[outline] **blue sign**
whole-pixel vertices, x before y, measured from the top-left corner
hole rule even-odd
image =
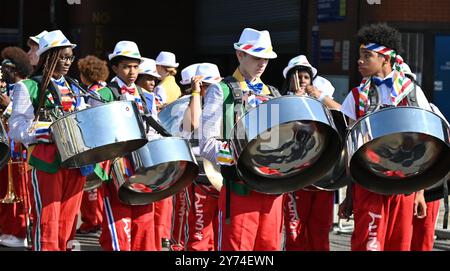
[[[450,55],[448,52],[448,48],[450,48],[450,36],[443,36],[437,35],[435,38],[435,56],[434,75],[435,73],[434,83],[433,102],[440,110],[449,121],[450,119]]]
[[[346,0],[318,0],[317,3],[317,22],[337,21],[342,20],[345,18],[346,14]]]

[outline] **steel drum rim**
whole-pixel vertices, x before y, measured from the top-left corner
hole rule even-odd
[[[292,99],[303,99],[312,101],[320,104],[324,107],[326,107],[324,104],[316,99],[306,96],[281,96],[283,97],[278,97],[276,98],[263,103],[263,105],[270,105],[274,103],[274,101],[280,101],[281,99],[285,100]],[[256,107],[248,110],[233,126],[233,127],[230,132],[231,135],[234,135],[235,130],[238,129],[238,126],[242,121],[244,119],[251,114],[253,114],[253,112],[258,110],[258,107]],[[254,139],[259,135],[262,133],[266,132],[271,129],[282,124],[288,123],[292,121],[297,121],[295,120],[286,120],[286,121],[278,123],[277,125],[271,124],[271,126],[264,130],[260,130],[254,136],[250,137],[248,137],[248,142],[252,141]],[[327,125],[330,124],[324,121],[325,120],[320,120],[311,118],[307,118],[305,119],[300,120],[303,121],[311,121],[321,123]],[[246,126],[244,126],[246,131],[245,135],[248,136],[248,132],[249,128]],[[330,123],[331,121],[335,127],[332,127],[336,130],[334,123],[334,122],[331,117]]]

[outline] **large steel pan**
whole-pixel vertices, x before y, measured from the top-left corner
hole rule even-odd
[[[188,108],[191,96],[192,95],[186,95],[176,100],[163,108],[158,114],[158,118],[162,126],[173,136],[189,136],[191,127],[189,123],[184,124],[185,121],[184,117],[185,113]],[[188,125],[187,129],[184,129],[188,132],[183,131],[184,125]]]
[[[11,154],[9,144],[9,142],[6,129],[5,128],[3,125],[2,121],[0,121],[0,169],[9,161]]]
[[[132,177],[126,178],[120,164],[116,161],[113,165],[114,182],[120,199],[123,203],[131,205],[145,205],[168,197],[180,192],[192,182],[198,174],[198,165],[186,139],[175,137],[167,137],[149,141],[145,146],[133,152],[125,157],[129,161],[131,169],[133,173]]]
[[[196,180],[199,183],[211,183],[216,190],[220,191],[223,183],[219,165],[214,164],[200,156],[200,152],[197,131],[190,133],[189,132],[191,128],[190,125],[184,117],[190,103],[191,95],[186,95],[169,104],[162,109],[158,115],[158,118],[162,126],[174,136],[188,137],[199,168],[199,174]],[[183,129],[184,125],[188,125],[187,129]]]
[[[273,99],[250,110],[236,123],[231,132],[231,143],[239,177],[252,189],[266,194],[276,194],[295,191],[312,184],[319,180],[324,174],[332,169],[340,154],[341,139],[333,121],[331,114],[324,104],[313,98],[296,96],[284,96]]]
[[[334,167],[331,169],[316,182],[315,182],[313,186],[321,190],[329,191],[333,191],[343,187],[350,183],[351,183],[351,177],[347,173],[345,169],[345,163],[347,152],[345,147],[345,143],[343,140],[341,147],[341,152],[338,160],[334,163]],[[346,137],[348,124],[344,115],[341,111],[335,110],[330,110],[333,117],[334,122],[339,133],[342,139]]]
[[[363,117],[355,123],[347,137],[347,149],[349,157],[347,166],[354,181],[371,191],[382,194],[408,194],[431,186],[443,179],[450,170],[450,129],[443,119],[434,113],[417,107],[391,107],[376,111]]]
[[[130,101],[116,101],[71,113],[55,121],[50,127],[53,139],[56,144],[61,157],[62,167],[74,168],[107,160],[122,156],[143,146],[147,143],[144,126],[139,112],[135,103]]]

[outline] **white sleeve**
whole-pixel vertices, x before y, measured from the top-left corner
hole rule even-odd
[[[18,142],[22,143],[27,147],[31,144],[36,142],[36,138],[28,132],[31,126],[34,119],[34,108],[31,101],[27,87],[21,81],[15,85],[14,89],[13,100],[13,106],[11,116],[8,121],[9,133],[9,137]]]
[[[354,94],[350,91],[342,104],[340,109],[342,113],[353,120],[357,121],[355,120],[357,119],[355,109],[355,103],[353,95]]]
[[[217,156],[220,146],[223,142],[219,139],[223,139],[222,133],[223,111],[223,95],[221,87],[217,84],[212,84],[207,90],[206,92],[199,130],[200,151],[202,156],[208,160],[217,163]]]
[[[419,107],[424,109],[427,110],[432,111],[432,110],[428,101],[420,86],[416,85],[416,96],[417,102]]]

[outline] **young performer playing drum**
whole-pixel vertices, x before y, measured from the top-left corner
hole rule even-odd
[[[233,93],[234,89],[230,89],[225,79],[221,82],[210,86],[205,95],[200,142],[200,147],[204,158],[214,162],[220,164],[225,183],[220,192],[219,203],[219,231],[218,250],[280,250],[282,223],[282,196],[265,194],[250,190],[242,181],[237,178],[232,155],[232,151],[226,139],[236,121],[232,107],[236,106]],[[269,60],[278,57],[272,49],[271,39],[268,31],[259,31],[249,28],[245,28],[242,33],[238,42],[234,44],[239,65],[230,79],[238,84],[243,93],[242,101],[246,101],[244,111],[259,104],[265,99],[260,95],[269,95],[270,91],[268,86],[263,83],[260,78],[267,66]],[[226,200],[228,190],[230,199]]]
[[[328,191],[320,190],[312,185],[306,188],[290,193],[284,194],[284,220],[286,236],[285,248],[287,251],[298,250],[310,250],[329,251],[329,234],[333,221],[334,191]],[[290,95],[296,95],[300,96],[307,95],[306,88],[313,89],[313,79],[317,74],[317,69],[311,66],[305,55],[300,55],[290,60],[287,67],[284,69],[283,74],[286,79],[282,91]],[[323,96],[319,94],[319,100],[325,101],[332,105],[335,103],[332,99],[334,88],[329,88],[325,89],[322,87]]]
[[[104,198],[104,215],[100,240],[100,244],[104,250],[113,250],[117,251],[130,250],[155,250],[154,213],[153,204],[133,206],[122,203],[119,199],[117,191],[112,180],[115,176],[109,174],[107,167],[109,167],[108,162],[102,163],[103,167],[96,166],[96,173],[107,181],[103,184]],[[98,90],[98,92],[106,102],[121,100],[135,101],[142,115],[148,110],[143,103],[145,99],[141,88],[136,86],[135,82],[138,76],[139,68],[141,61],[141,56],[136,43],[129,41],[119,41],[115,47],[113,53],[109,54],[109,58],[112,69],[116,76],[112,80],[107,87]],[[121,158],[120,163],[122,172],[125,177],[129,177],[127,174],[127,163],[126,158]],[[102,169],[106,171],[106,175],[102,171]]]
[[[83,98],[78,95],[80,91],[76,82],[66,76],[74,59],[73,49],[76,45],[70,42],[61,31],[57,30],[48,33],[39,40],[39,62],[35,73],[43,76],[36,78],[39,82],[32,80],[23,80],[15,85],[13,99],[13,110],[9,121],[10,135],[14,140],[21,142],[28,147],[29,163],[33,168],[31,174],[31,184],[30,193],[34,220],[33,227],[33,250],[66,250],[68,241],[81,203],[83,189],[86,171],[78,169],[71,169],[61,168],[61,163],[57,148],[51,137],[49,127],[52,122],[66,114],[86,107]]]
[[[190,210],[189,208],[188,224],[189,234],[188,232],[187,250],[202,251],[210,251],[217,250],[218,224],[217,218],[218,214],[218,203],[219,193],[214,187],[208,179],[205,174],[203,166],[203,158],[197,159],[200,164],[201,171],[193,184],[189,188]],[[191,100],[189,106],[191,128],[194,130],[194,140],[198,138],[198,130],[200,126],[202,105],[202,100],[206,93],[208,87],[212,84],[219,83],[222,79],[218,68],[215,64],[207,63],[202,63],[197,66],[195,75],[192,79],[191,88]],[[193,148],[194,154],[199,148]],[[199,152],[195,154],[199,157]]]
[[[376,105],[370,105],[372,89],[377,91],[381,107],[386,106],[408,105],[408,97],[414,90],[414,84],[405,76],[402,65],[403,61],[398,52],[400,48],[400,32],[384,24],[374,24],[362,28],[358,34],[360,44],[358,66],[359,71],[364,78],[360,85],[352,90],[343,102],[341,109],[344,114],[354,121],[369,113],[369,109]],[[426,216],[426,206],[422,191],[410,194],[384,195],[369,191],[357,184],[352,184],[353,211],[355,226],[352,238],[352,250],[410,250],[411,243],[413,215],[416,214],[421,217]],[[418,106],[430,111],[430,106],[422,91],[418,87],[415,91]],[[349,213],[344,212],[345,207],[349,207],[349,197],[347,197],[340,206],[340,217],[348,217]]]

